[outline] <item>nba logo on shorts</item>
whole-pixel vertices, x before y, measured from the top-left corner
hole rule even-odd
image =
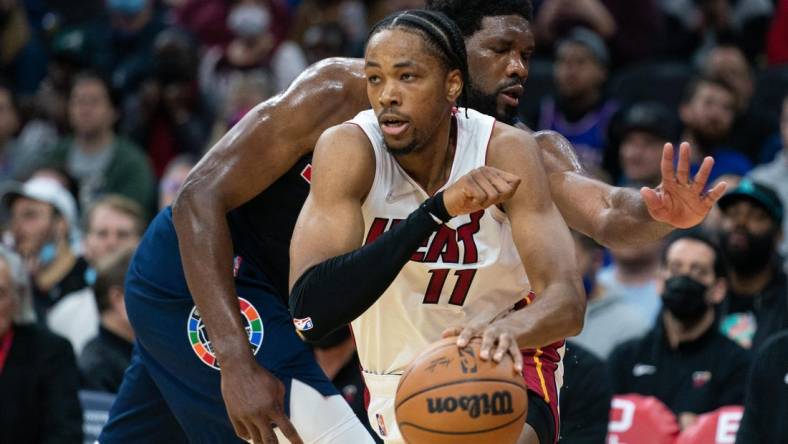
[[[297,330],[302,331],[307,331],[313,328],[313,323],[310,316],[306,318],[300,319],[294,319],[293,321],[295,326]]]
[[[387,431],[383,417],[380,413],[376,413],[376,418],[379,431],[380,435],[384,437],[387,435]]]

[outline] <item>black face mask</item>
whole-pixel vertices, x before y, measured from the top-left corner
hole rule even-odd
[[[720,235],[721,246],[726,260],[732,269],[741,275],[747,276],[751,276],[764,270],[769,264],[775,253],[775,242],[777,234],[773,231],[760,235],[754,235],[746,231],[740,232],[747,237],[747,248],[734,248],[729,245],[729,238],[732,233],[723,231]]]
[[[708,287],[686,275],[670,277],[665,283],[665,288],[662,295],[662,300],[664,308],[682,322],[690,322],[700,319],[705,313],[708,307],[705,297]]]

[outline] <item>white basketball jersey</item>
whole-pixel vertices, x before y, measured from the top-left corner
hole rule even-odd
[[[377,302],[351,324],[364,372],[379,375],[400,375],[411,360],[431,343],[440,339],[441,332],[448,327],[461,325],[479,313],[490,313],[489,320],[509,309],[528,294],[529,286],[522,262],[513,242],[510,223],[505,214],[495,206],[471,215],[458,216],[439,228],[416,252]],[[401,167],[387,150],[374,111],[368,110],[357,115],[351,122],[363,129],[373,145],[376,166],[374,181],[362,208],[365,226],[365,244],[372,241],[399,221],[406,219],[429,196]],[[450,176],[444,189],[472,170],[485,165],[486,155],[495,119],[472,110],[460,109],[455,115],[457,126],[456,148]]]

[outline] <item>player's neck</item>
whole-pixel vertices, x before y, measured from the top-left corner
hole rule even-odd
[[[435,194],[448,180],[453,164],[456,147],[456,126],[453,118],[447,117],[435,131],[432,138],[419,149],[410,154],[397,157],[397,161],[400,165],[430,196]]]

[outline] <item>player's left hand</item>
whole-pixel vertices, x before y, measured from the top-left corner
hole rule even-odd
[[[686,141],[680,145],[678,165],[674,172],[674,150],[673,145],[669,143],[665,144],[661,162],[662,182],[655,189],[644,187],[639,191],[652,218],[656,220],[673,226],[677,228],[689,228],[698,224],[704,219],[714,204],[724,193],[727,187],[726,182],[721,182],[709,191],[704,191],[715,160],[711,157],[706,157],[694,178],[689,178],[690,162],[690,145]]]
[[[473,337],[480,337],[482,341],[480,348],[480,357],[484,360],[491,359],[497,363],[501,361],[507,353],[511,356],[514,362],[514,373],[522,373],[523,365],[522,354],[517,343],[514,329],[509,323],[506,317],[493,321],[494,322],[478,323],[472,323],[468,325],[448,328],[441,333],[443,338],[457,336],[457,346],[461,348],[466,347]]]

